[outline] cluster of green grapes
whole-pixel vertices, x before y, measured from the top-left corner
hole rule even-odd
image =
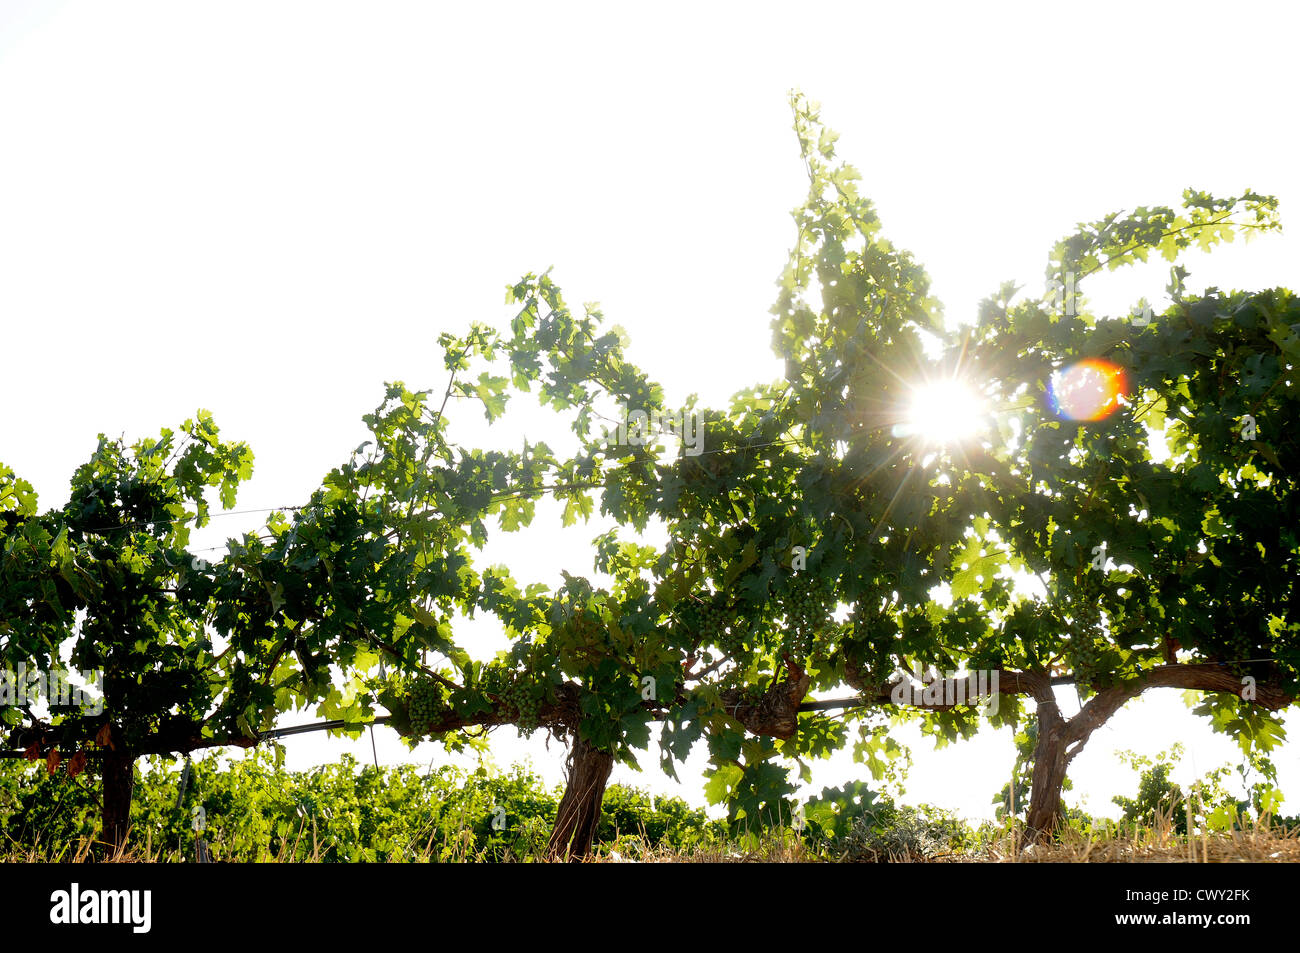
[[[821,578],[814,578],[805,582],[800,579],[795,579],[795,588],[786,596],[785,609],[787,628],[791,637],[791,648],[795,654],[805,657],[811,654],[815,637],[826,627],[830,617],[830,588]]]
[[[704,603],[698,610],[697,631],[704,645],[717,645],[727,650],[729,640],[728,629],[731,622],[731,613],[725,608],[720,600],[716,598]]]
[[[690,643],[699,643],[704,645],[719,644],[725,637],[730,615],[717,598],[689,598],[679,605],[676,615],[684,641]]]
[[[417,680],[412,686],[408,695],[408,708],[410,724],[415,734],[422,736],[432,734],[443,705],[443,694],[441,685],[432,678],[425,677]]]
[[[515,709],[517,713],[515,724],[521,731],[528,733],[542,726],[540,715],[540,700],[522,679],[514,679],[507,682],[498,693],[503,702]]]
[[[1066,657],[1078,685],[1091,686],[1097,677],[1100,660],[1100,654],[1095,640],[1089,637],[1082,637],[1076,635],[1070,641]]]
[[[698,630],[705,642],[711,643],[715,642],[720,634],[725,630],[727,622],[727,615],[715,601],[709,601],[698,609]]]

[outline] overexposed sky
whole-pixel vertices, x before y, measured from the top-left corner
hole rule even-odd
[[[258,461],[238,509],[298,504],[366,436],[360,418],[380,401],[385,380],[442,391],[437,334],[507,317],[503,286],[549,265],[572,304],[596,300],[632,336],[632,358],[668,387],[670,403],[697,392],[707,405],[782,371],[770,349],[769,308],[793,233],[788,214],[806,189],[785,95],[797,86],[819,101],[892,239],[925,262],[950,320],[962,320],[1004,279],[1041,290],[1048,248],[1076,223],[1139,204],[1174,204],[1187,185],[1223,194],[1250,188],[1279,195],[1284,224],[1300,213],[1300,137],[1295,130],[1297,13],[1283,4],[661,3],[635,10],[608,3],[59,2],[0,0],[0,459],[35,484],[45,505],[57,505],[100,432],[142,438],[208,407],[228,436],[249,441]],[[1098,814],[1136,782],[1109,754],[1116,747],[1152,752],[1184,739],[1200,772],[1233,757],[1231,743],[1212,737],[1171,692],[1136,704],[1096,736],[1072,769],[1075,791]],[[933,752],[917,740],[909,796],[984,816],[1015,755],[1005,735]],[[1297,286],[1298,245],[1292,232],[1222,249],[1193,267],[1192,288]],[[548,522],[500,546],[521,577],[555,581],[561,566],[589,572],[594,524],[560,539]],[[1159,266],[1095,281],[1082,291],[1119,311],[1143,292],[1158,302],[1167,273]],[[312,736],[289,741],[290,764],[304,765],[371,748]],[[547,778],[561,778],[558,749],[503,742],[499,762],[530,755]],[[653,754],[646,772],[615,777],[701,801],[697,772],[680,788],[660,778]],[[257,527],[257,516],[218,518],[195,545],[218,546],[226,535]],[[1300,769],[1293,744],[1282,761],[1291,813],[1300,805]],[[819,764],[813,788],[866,775],[862,767]],[[390,731],[377,731],[381,761],[409,757]],[[467,438],[489,439],[470,404],[461,408]]]

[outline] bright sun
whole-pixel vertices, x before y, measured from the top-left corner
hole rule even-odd
[[[930,445],[950,445],[975,437],[987,421],[986,401],[969,385],[954,379],[940,379],[920,385],[913,392],[906,416],[905,432],[918,437]]]

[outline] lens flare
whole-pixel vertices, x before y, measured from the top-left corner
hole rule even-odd
[[[912,393],[905,420],[893,428],[894,436],[916,436],[929,446],[949,446],[974,438],[983,428],[986,422],[987,408],[981,395],[965,382],[955,379],[936,379],[917,386]]]
[[[1097,421],[1106,418],[1118,408],[1121,397],[1127,392],[1127,379],[1123,368],[1102,359],[1088,359],[1076,363],[1055,372],[1049,382],[1048,395],[1052,409],[1058,416],[1078,421]]]

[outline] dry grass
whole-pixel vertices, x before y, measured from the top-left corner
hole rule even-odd
[[[119,850],[109,857],[97,858],[91,856],[96,845],[91,839],[86,838],[75,844],[69,844],[55,850],[35,848],[10,848],[0,851],[0,863],[82,863],[97,860],[101,862],[133,863],[140,862],[160,862],[177,859],[177,856],[163,857],[160,852],[149,853],[134,849],[128,850]]]
[[[1020,847],[1020,828],[1008,827],[979,851],[941,853],[926,857],[914,855],[889,857],[889,862],[908,863],[1300,863],[1300,827],[1290,829],[1263,821],[1245,829],[1213,834],[1198,832],[1190,836],[1176,833],[1167,816],[1158,819],[1154,827],[1123,831],[1117,830],[1102,836],[1089,836],[1077,830],[1067,830],[1052,844]],[[817,854],[798,842],[776,840],[750,852],[736,848],[707,848],[684,853],[648,848],[639,859],[649,862],[672,863],[797,863],[834,861],[831,857]],[[601,858],[617,862],[626,858]]]
[[[698,863],[798,863],[821,862],[825,860],[799,841],[792,838],[772,837],[755,848],[738,845],[712,845],[683,852],[667,848],[658,848],[645,842],[625,849],[626,853],[616,850],[606,857],[593,858],[591,862]]]
[[[1034,847],[999,859],[1021,862],[1116,863],[1253,863],[1267,862],[1286,863],[1300,862],[1300,828],[1289,829],[1266,822],[1228,832],[1208,834],[1203,831],[1188,835],[1176,833],[1167,818],[1158,818],[1155,826],[1100,838],[1089,837],[1077,831],[1067,831],[1054,844]]]

